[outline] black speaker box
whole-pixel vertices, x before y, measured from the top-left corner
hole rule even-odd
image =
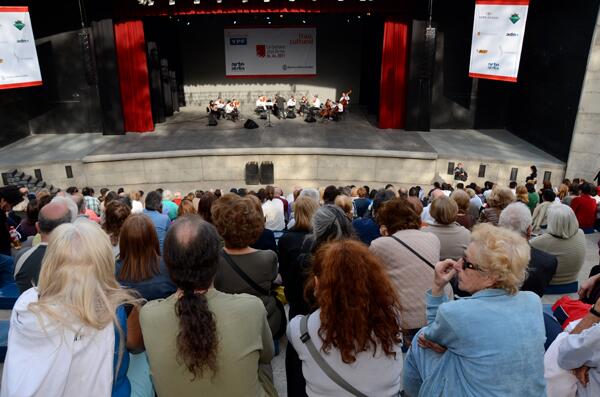
[[[216,126],[218,124],[215,115],[212,113],[210,113],[208,117],[208,125],[211,126]]]
[[[244,127],[244,128],[249,129],[255,129],[259,127],[257,123],[251,119],[249,119],[245,122]]]
[[[272,162],[262,162],[260,165],[260,183],[263,184],[273,184],[274,182],[274,166]]]
[[[250,162],[246,164],[245,169],[245,181],[246,185],[258,185],[260,182],[259,167],[257,162]]]

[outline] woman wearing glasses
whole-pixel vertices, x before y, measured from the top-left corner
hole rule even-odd
[[[428,325],[417,335],[418,344],[413,342],[405,363],[404,381],[405,393],[409,396],[545,396],[545,389],[543,361],[545,334],[541,302],[538,296],[530,292],[518,292],[525,278],[531,250],[525,239],[514,232],[486,224],[474,227],[471,240],[463,258],[457,261],[445,260],[436,265],[432,289],[426,293]],[[472,294],[469,298],[449,302],[442,290],[455,275],[458,279],[459,288]]]

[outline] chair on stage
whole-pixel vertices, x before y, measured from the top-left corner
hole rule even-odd
[[[291,119],[296,118],[296,111],[295,107],[289,106],[291,107],[287,107],[285,114],[285,118],[289,118]]]
[[[259,119],[266,120],[267,118],[267,110],[261,107],[257,107],[255,110],[255,112],[259,118]]]

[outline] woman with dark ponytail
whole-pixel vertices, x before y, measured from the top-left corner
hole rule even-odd
[[[199,217],[184,217],[179,219],[170,227],[165,240],[163,255],[171,278],[178,288],[177,292],[166,299],[149,302],[143,307],[140,317],[141,326],[156,391],[159,397],[176,395],[181,397],[202,395],[237,396],[267,396],[276,395],[272,382],[263,371],[259,370],[259,364],[269,364],[273,355],[272,339],[263,303],[260,299],[245,294],[233,295],[222,293],[212,288],[219,261],[219,237],[214,227]]]

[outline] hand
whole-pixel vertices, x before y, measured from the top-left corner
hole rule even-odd
[[[423,334],[421,333],[418,338],[418,345],[422,348],[426,349],[430,349],[437,353],[441,354],[445,352],[447,348],[441,345],[431,341],[427,340]]]
[[[439,262],[435,265],[434,276],[434,281],[432,291],[432,296],[442,296],[444,288],[456,274],[457,272],[455,268],[456,262],[450,259],[446,259],[446,260]]]
[[[580,287],[578,292],[579,296],[581,299],[588,298],[596,283],[597,282],[600,275],[596,275],[596,276],[591,277],[582,283]]]
[[[589,382],[589,367],[583,366],[582,367],[572,370],[573,375],[574,375],[583,386],[587,386]]]

